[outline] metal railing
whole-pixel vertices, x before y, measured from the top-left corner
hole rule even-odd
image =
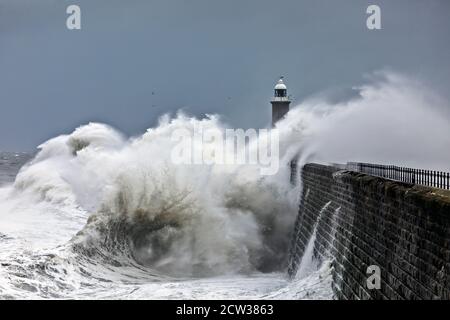
[[[347,170],[355,171],[398,181],[444,189],[450,189],[450,173],[446,172],[410,168],[406,167],[400,167],[392,165],[382,165],[365,163],[349,162],[347,164]]]

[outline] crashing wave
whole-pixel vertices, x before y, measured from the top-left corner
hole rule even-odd
[[[284,270],[288,244],[296,212],[298,189],[289,185],[289,162],[294,155],[300,155],[299,167],[306,161],[333,162],[352,161],[373,161],[396,164],[432,167],[446,171],[450,162],[447,150],[450,134],[446,118],[442,116],[441,103],[423,87],[402,77],[388,74],[385,80],[358,89],[358,97],[349,101],[330,104],[320,100],[309,100],[292,110],[277,126],[280,132],[280,172],[274,176],[260,176],[257,167],[246,165],[176,165],[171,160],[171,152],[174,146],[171,136],[177,128],[195,132],[196,128],[224,130],[224,126],[217,117],[209,117],[199,120],[181,114],[173,118],[163,117],[157,127],[150,129],[141,136],[128,139],[107,125],[95,123],[80,127],[70,134],[57,137],[42,144],[36,157],[20,171],[10,193],[2,198],[2,208],[13,218],[22,219],[7,232],[21,225],[30,226],[25,235],[36,233],[34,240],[47,236],[52,229],[64,243],[78,231],[70,242],[70,250],[78,255],[79,260],[91,264],[103,263],[107,266],[125,266],[178,277],[203,277],[211,275],[279,271]],[[34,221],[45,221],[45,226],[39,226]],[[410,123],[422,123],[419,130]],[[11,237],[20,238],[21,230]],[[423,136],[424,127],[430,133]],[[21,223],[27,219],[32,222]]]

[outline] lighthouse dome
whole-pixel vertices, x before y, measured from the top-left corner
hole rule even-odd
[[[275,88],[273,89],[278,90],[286,90],[287,88],[283,81],[284,80],[280,78],[275,86]]]

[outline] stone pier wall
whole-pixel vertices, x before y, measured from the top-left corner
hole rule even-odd
[[[314,258],[320,261],[331,260],[333,268],[333,290],[337,299],[450,299],[450,192],[393,181],[349,171],[342,171],[334,167],[315,164],[306,164],[301,172],[302,197],[291,245],[288,272],[294,278],[305,249],[315,229],[316,237],[314,244]],[[367,279],[371,274],[366,272],[371,264],[380,267],[381,289],[368,289]]]

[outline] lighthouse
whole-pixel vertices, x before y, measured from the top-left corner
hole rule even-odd
[[[281,119],[288,113],[290,105],[290,101],[287,95],[287,88],[281,76],[274,88],[274,96],[271,101],[272,107],[272,127],[275,127],[276,122],[277,122]]]

